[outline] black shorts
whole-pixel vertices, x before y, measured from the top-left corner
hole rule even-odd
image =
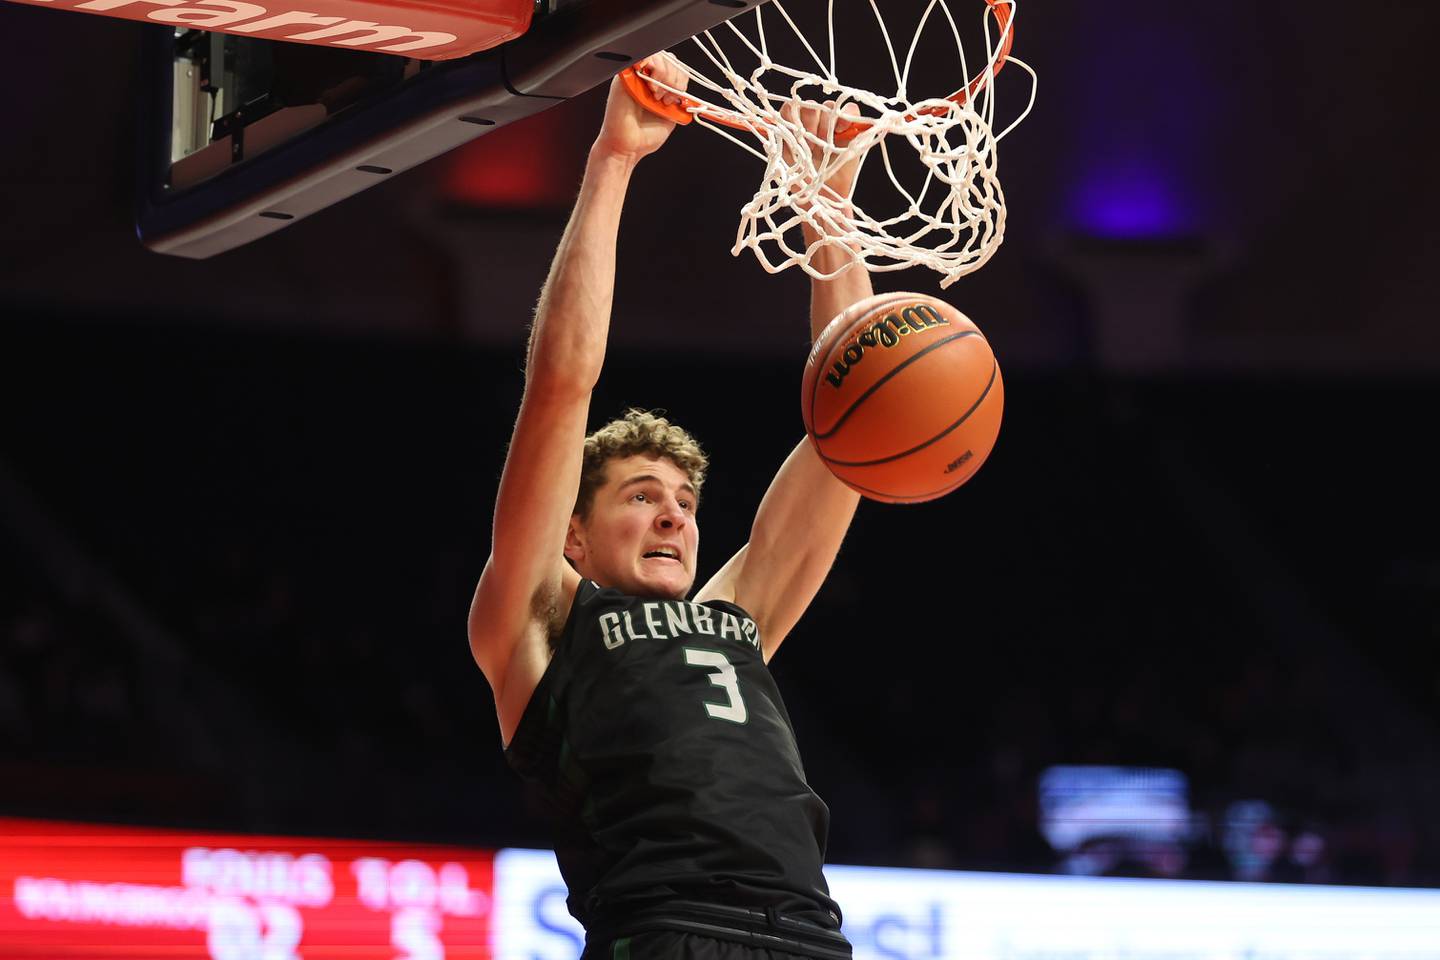
[[[602,947],[588,946],[580,960],[811,960],[807,956],[693,934],[662,930],[641,933],[617,939]]]
[[[587,932],[587,945],[581,960],[789,960],[852,960],[852,948],[838,929],[782,915],[771,909],[757,909],[675,900],[657,906],[629,911],[623,920],[610,924],[596,922]]]

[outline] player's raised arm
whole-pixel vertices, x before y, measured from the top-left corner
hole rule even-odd
[[[612,85],[603,125],[591,150],[580,194],[556,255],[538,305],[527,354],[524,392],[497,494],[491,553],[476,589],[467,625],[472,654],[493,688],[502,728],[507,739],[548,661],[547,637],[557,616],[562,619],[579,578],[563,560],[564,541],[578,489],[589,401],[603,364],[613,296],[616,239],[625,194],[637,162],[663,144],[675,124],[645,112],[616,84]]]
[[[730,599],[754,616],[760,630],[767,662],[804,612],[828,574],[858,503],[859,495],[832,476],[807,438],[801,440],[783,463],[763,499],[753,523],[749,542],[704,586],[696,599]],[[874,293],[868,271],[858,263],[829,280],[812,279],[810,321],[812,342],[838,313]],[[826,137],[831,123],[842,131],[847,120],[835,114],[832,104],[804,106],[800,117],[807,129]],[[843,242],[820,247],[812,265],[829,275],[844,265],[852,254]],[[842,197],[849,197],[857,171],[853,163],[841,169],[826,186]],[[805,225],[807,246],[822,238]]]

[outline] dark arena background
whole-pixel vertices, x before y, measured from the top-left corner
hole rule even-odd
[[[829,580],[774,664],[814,786],[834,815],[828,859],[858,957],[1440,959],[1440,282],[1430,57],[1440,33],[1433,3],[1119,3],[1022,5],[1016,49],[1041,75],[1036,110],[1000,151],[1010,222],[995,260],[942,293],[925,270],[876,275],[876,288],[941,294],[985,330],[1005,374],[1005,421],[990,461],[958,492],[925,506],[863,504]],[[200,262],[149,253],[134,237],[138,24],[0,3],[0,199],[0,848],[0,957],[103,956],[107,941],[227,960],[336,955],[307,944],[350,943],[348,956],[574,958],[579,942],[555,890],[545,824],[502,757],[491,695],[466,646],[465,611],[488,552],[496,485],[522,387],[525,333],[604,105],[599,89],[489,135],[254,243]],[[591,423],[635,405],[662,409],[700,438],[714,462],[702,512],[701,580],[740,546],[772,472],[802,432],[798,387],[807,352],[807,278],[729,256],[736,211],[756,187],[760,164],[700,130],[680,130],[636,175],[622,224],[612,340]],[[226,894],[244,941],[80,902],[82,885],[131,884]],[[352,930],[255,871],[267,855],[279,873],[324,858]],[[965,939],[1012,910],[1046,941]],[[1106,923],[1116,917],[1205,931],[1190,946]],[[261,949],[303,918],[293,954]]]

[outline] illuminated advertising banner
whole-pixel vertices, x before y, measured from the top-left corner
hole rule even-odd
[[[1349,888],[1328,886],[1022,876],[998,874],[832,867],[826,871],[834,896],[845,910],[845,931],[855,945],[857,958],[1000,960],[1440,960],[1440,890]]]
[[[361,960],[490,958],[493,856],[468,849],[386,843],[187,833],[175,831],[0,819],[0,958],[167,960]]]
[[[845,915],[845,932],[855,946],[856,960],[1440,960],[1440,890],[1426,890],[1052,877],[830,866],[825,873]],[[503,850],[496,859],[496,956],[505,960],[575,960],[584,934],[565,909],[565,889],[551,851]]]
[[[583,931],[565,909],[566,891],[552,852],[510,849],[494,854],[446,847],[221,835],[0,819],[0,958],[232,960],[445,960],[576,960],[583,946]],[[1440,960],[1440,890],[1071,878],[831,866],[826,872],[860,960]]]

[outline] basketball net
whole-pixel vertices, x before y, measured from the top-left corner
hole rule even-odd
[[[1033,108],[1037,75],[1028,65],[1010,56],[1015,0],[985,0],[984,27],[986,63],[958,93],[912,100],[908,81],[920,37],[939,11],[954,37],[960,77],[971,77],[959,30],[947,0],[932,0],[926,7],[902,66],[876,0],[868,2],[882,33],[896,86],[887,96],[843,83],[836,74],[835,0],[827,4],[828,58],[821,58],[778,0],[769,0],[748,17],[738,18],[692,38],[704,63],[720,80],[715,80],[672,54],[663,54],[689,78],[684,92],[631,69],[624,77],[630,92],[649,108],[680,123],[699,122],[766,163],[762,186],[742,209],[733,256],[749,247],[768,273],[798,266],[815,278],[830,279],[855,265],[877,273],[922,265],[942,274],[941,288],[984,265],[1003,241],[1006,209],[997,171],[997,145]],[[879,161],[905,206],[896,216],[873,217],[855,201],[853,185],[844,196],[827,185],[848,163],[857,162],[856,182],[878,147]],[[993,79],[1008,62],[1030,75],[1027,106],[998,134],[993,132],[996,104]],[[773,62],[766,29],[784,29],[791,29],[813,61],[814,71]],[[913,149],[924,169],[923,182],[913,189],[902,183],[891,151]],[[801,126],[795,104],[835,102],[835,112],[815,134]],[[818,252],[832,246],[848,253],[840,267],[825,273],[814,265]],[[851,104],[860,111],[855,123],[836,133],[836,117]],[[665,105],[656,99],[659,89],[683,96],[683,106]],[[806,245],[803,238],[806,225],[820,238]]]

